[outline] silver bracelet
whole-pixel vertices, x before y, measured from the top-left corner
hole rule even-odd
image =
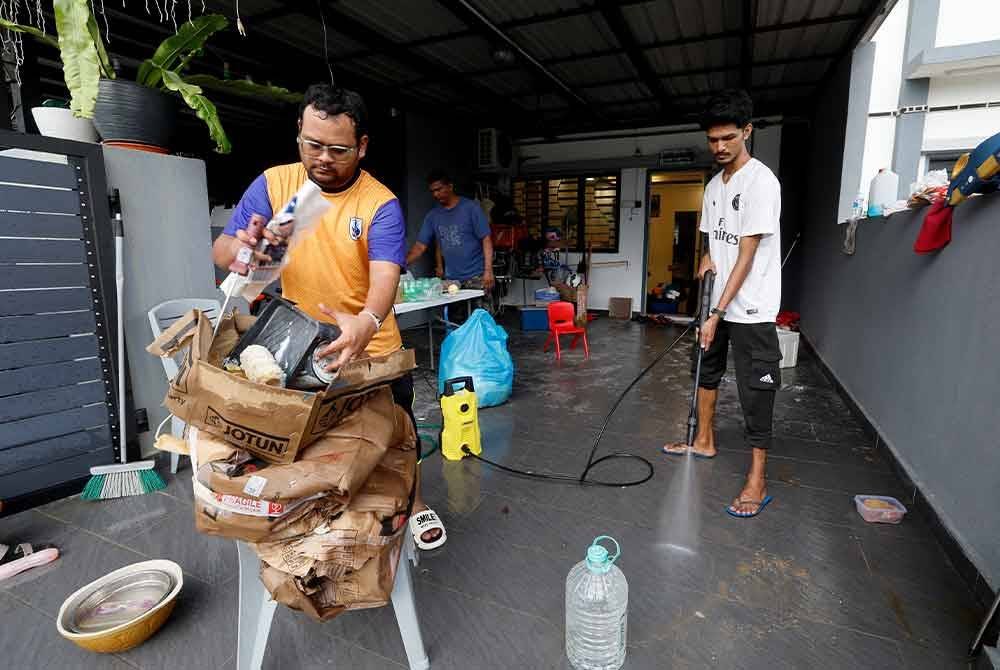
[[[367,314],[372,318],[375,323],[377,332],[381,329],[383,323],[374,312],[367,310],[363,310],[362,313]]]

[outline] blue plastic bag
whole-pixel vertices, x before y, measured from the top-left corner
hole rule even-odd
[[[440,356],[438,385],[439,393],[443,393],[445,380],[466,376],[472,376],[478,408],[499,405],[507,401],[511,395],[514,375],[514,365],[507,347],[508,336],[505,330],[497,324],[489,313],[482,309],[476,309],[464,324],[449,334],[443,342]]]

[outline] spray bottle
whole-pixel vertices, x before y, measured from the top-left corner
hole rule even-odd
[[[247,244],[238,250],[235,260],[229,267],[230,273],[219,287],[226,297],[222,310],[223,315],[232,296],[240,294],[249,301],[253,301],[263,289],[277,279],[284,265],[286,246],[275,246],[268,252],[271,258],[270,262],[260,263],[255,260],[254,252],[266,252],[270,245],[262,233],[266,229],[277,234],[284,227],[294,226],[288,246],[298,242],[315,224],[330,205],[323,197],[320,187],[308,179],[281,210],[264,226],[262,217],[258,215],[252,217],[247,230],[248,234],[259,241],[253,249]],[[221,323],[219,318],[216,327]]]

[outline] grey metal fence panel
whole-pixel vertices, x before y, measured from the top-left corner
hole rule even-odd
[[[84,242],[79,240],[62,239],[58,240],[42,239],[15,239],[4,241],[1,256],[5,262],[20,263],[85,263],[87,254]]]
[[[34,188],[24,186],[0,184],[0,200],[6,211],[72,214],[81,214],[81,204],[77,191]]]
[[[85,480],[90,466],[116,462],[118,427],[116,361],[113,242],[108,214],[102,153],[99,146],[0,131],[0,145],[64,156],[64,163],[0,156],[0,237],[8,238],[0,246],[0,500],[27,499],[45,489]]]
[[[16,498],[30,498],[33,494],[62,485],[80,478],[81,474],[87,473],[90,467],[110,463],[114,457],[114,449],[109,443],[104,447],[87,453],[71,452],[63,458],[53,459],[35,467],[18,470],[6,475],[0,475],[0,490],[7,499]],[[21,449],[0,452],[4,457],[8,453],[17,454]],[[7,467],[0,462],[0,471]]]
[[[86,265],[80,264],[73,265],[9,265],[0,269],[0,290],[11,289],[25,289],[67,287],[88,287],[90,282],[90,274]]]
[[[7,344],[0,344],[0,380],[4,371],[20,368],[28,370],[33,366],[76,360],[90,356],[98,350],[97,335],[91,334],[78,337],[64,337]],[[0,395],[4,393],[3,381],[0,381]]]
[[[98,379],[102,376],[101,360],[95,358],[71,361],[53,364],[33,366],[0,372],[0,395],[4,396],[58,387]]]
[[[84,286],[78,288],[8,291],[0,299],[0,316],[30,315],[42,313],[85,310],[92,310],[93,303],[90,290]]]
[[[0,397],[0,422],[14,421],[67,410],[82,406],[106,401],[105,390],[100,382],[96,381],[77,384],[70,386],[9,396]]]
[[[94,328],[94,315],[88,311],[56,313],[20,316],[0,317],[0,342],[5,343],[29,340],[33,340],[93,332]]]
[[[40,186],[59,187],[70,189],[75,189],[78,183],[76,174],[71,165],[52,162],[0,156],[0,181]]]
[[[51,414],[5,423],[0,434],[0,450],[32,443],[37,441],[96,427],[107,423],[107,409],[104,403],[81,407]]]
[[[82,220],[80,216],[0,211],[0,236],[9,237],[57,238],[80,239],[83,234]]]

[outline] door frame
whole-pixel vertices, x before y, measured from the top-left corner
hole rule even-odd
[[[642,264],[642,308],[639,313],[645,314],[645,304],[648,293],[648,255],[650,240],[650,218],[653,177],[661,174],[688,175],[689,177],[663,183],[686,184],[701,184],[703,191],[710,177],[710,171],[706,169],[647,169],[646,173],[644,236]],[[695,242],[695,262],[699,259],[701,242],[700,235],[696,235]],[[698,224],[700,227],[700,208],[698,214]]]

